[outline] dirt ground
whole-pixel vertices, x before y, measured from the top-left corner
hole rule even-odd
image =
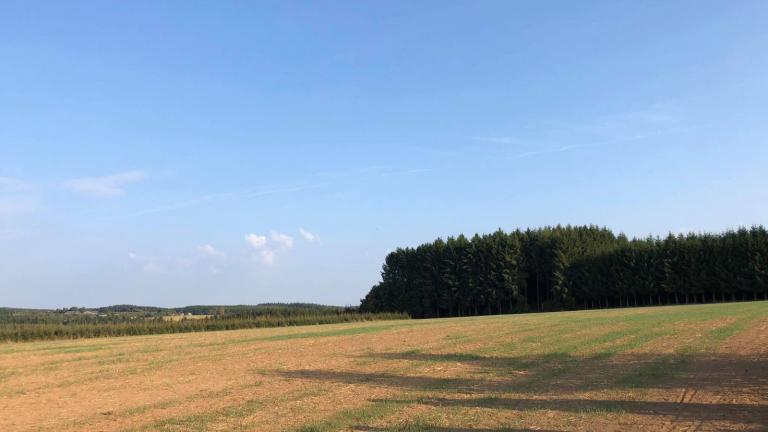
[[[386,322],[32,343],[0,344],[0,431],[232,431],[523,431],[675,431],[768,430],[768,301],[726,304]]]

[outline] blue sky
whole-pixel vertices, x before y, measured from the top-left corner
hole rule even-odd
[[[686,231],[718,231],[741,225],[766,224],[768,212],[768,3],[763,1],[447,2],[22,2],[0,4],[0,305],[46,307],[124,303],[170,305],[303,301],[355,305],[377,279],[387,251],[450,235],[556,224],[600,224],[633,236]]]

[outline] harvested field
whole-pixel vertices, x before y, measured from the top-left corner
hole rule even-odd
[[[498,431],[543,430],[657,431],[768,430],[768,302],[742,303],[366,323],[31,343],[0,344],[0,431],[185,431],[189,430],[304,431]]]

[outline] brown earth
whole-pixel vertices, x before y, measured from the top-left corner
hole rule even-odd
[[[259,431],[482,431],[523,430],[576,431],[663,431],[768,430],[768,302],[651,308],[433,320],[386,322],[0,345],[0,431],[240,430]]]

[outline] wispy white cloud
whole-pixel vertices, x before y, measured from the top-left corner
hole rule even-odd
[[[255,260],[264,265],[269,266],[273,266],[275,263],[275,252],[272,247],[268,244],[268,240],[266,236],[251,233],[245,235],[245,240],[255,251],[253,256]]]
[[[269,237],[252,233],[244,235],[245,240],[254,250],[254,258],[261,263],[268,266],[275,265],[278,254],[286,253],[293,247],[294,241],[293,237],[275,231],[271,231]]]
[[[293,237],[273,231],[270,234],[271,240],[279,247],[284,250],[288,250],[292,248],[294,243]]]
[[[147,175],[141,171],[129,171],[110,175],[98,177],[80,178],[69,180],[63,184],[68,189],[75,192],[98,197],[112,197],[120,195],[124,192],[124,186],[144,180]]]
[[[224,252],[217,249],[210,244],[206,244],[197,247],[197,251],[207,256],[215,258],[224,258],[227,256]]]
[[[312,243],[320,241],[320,237],[316,234],[309,231],[302,227],[300,227],[299,230],[300,235],[307,241]]]
[[[250,233],[245,235],[245,240],[255,249],[261,249],[265,247],[267,242],[266,236],[257,235],[257,234]]]

